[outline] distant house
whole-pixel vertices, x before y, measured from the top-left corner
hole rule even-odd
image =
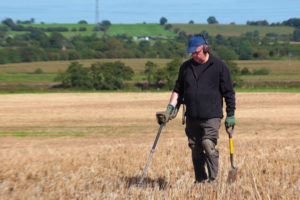
[[[146,41],[150,40],[150,37],[148,36],[135,36],[134,35],[133,40],[146,40]]]
[[[133,40],[139,41],[137,40],[147,40],[145,41],[152,40],[164,39],[168,39],[168,37],[166,36],[135,36],[134,35]]]
[[[62,45],[61,49],[62,51],[66,51],[67,49],[68,48],[64,45]]]

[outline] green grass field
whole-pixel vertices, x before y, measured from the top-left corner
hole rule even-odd
[[[266,26],[254,26],[240,25],[218,24],[172,24],[172,30],[170,31],[165,30],[164,27],[158,24],[112,24],[107,32],[110,35],[115,35],[126,34],[130,36],[164,36],[173,37],[177,35],[171,31],[178,28],[188,34],[192,34],[199,33],[205,30],[211,35],[221,34],[225,36],[239,36],[243,33],[250,32],[257,30],[260,34],[260,36],[264,36],[266,33],[289,34],[293,34],[294,28],[290,27],[286,27],[280,26],[276,27]],[[94,24],[24,24],[24,26],[29,26],[41,28],[65,27],[69,29],[69,32],[60,32],[66,37],[71,37],[77,35],[91,35],[96,32],[93,32]],[[78,28],[85,27],[88,31],[80,32],[81,31],[71,32],[72,28],[80,29]],[[13,35],[17,34],[21,34],[25,32],[19,32],[9,31],[8,33]],[[97,35],[102,35],[104,32],[98,32]]]
[[[27,27],[31,27],[29,26],[40,28],[50,28],[63,27],[68,28],[69,31],[67,32],[61,32],[61,34],[68,38],[71,37],[78,35],[86,36],[91,35],[95,33],[93,29],[95,25],[93,24],[25,24],[22,26]],[[85,31],[79,31],[79,27],[80,29],[82,27],[88,29]],[[102,37],[103,33],[97,32],[96,34]],[[75,28],[78,30],[75,32],[73,32],[72,29]],[[11,34],[15,34],[19,32],[10,32]],[[45,32],[49,35],[52,34],[49,32]]]
[[[294,28],[290,27],[282,27],[260,26],[256,26],[238,25],[234,25],[214,24],[173,24],[172,30],[178,28],[182,31],[186,32],[188,34],[195,34],[199,33],[203,31],[207,31],[209,34],[214,36],[218,34],[220,34],[224,36],[239,36],[244,33],[248,32],[252,32],[257,30],[259,32],[260,36],[264,36],[267,33],[288,34],[292,34],[294,30]]]
[[[172,37],[176,36],[176,34],[171,32],[164,29],[164,27],[158,24],[112,24],[108,30],[107,33],[112,36],[124,34],[131,36],[165,36]],[[66,37],[71,37],[77,35],[91,35],[95,33],[93,29],[95,25],[93,24],[27,24],[23,26],[30,26],[40,28],[46,28],[65,27],[69,29],[69,32],[60,32]],[[88,30],[86,31],[81,31],[83,32],[78,31],[74,32],[70,31],[74,28],[79,29],[80,27],[84,27]],[[13,34],[20,34],[20,32],[15,32],[11,31],[8,33]],[[101,35],[104,33],[102,32],[98,32],[97,35]]]
[[[0,82],[52,82],[54,79],[56,75],[56,73],[45,73],[39,74],[29,73],[11,72],[7,72],[9,73],[0,73]]]
[[[172,37],[176,36],[176,34],[169,31],[165,30],[163,26],[156,24],[114,24],[109,28],[108,33],[110,35],[126,34],[130,36],[165,36]]]

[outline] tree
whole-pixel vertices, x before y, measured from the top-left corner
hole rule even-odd
[[[1,22],[3,23],[1,24],[4,24],[8,26],[8,27],[12,27],[16,25],[15,24],[14,22],[11,18],[7,18]]]
[[[228,46],[218,45],[215,50],[216,50],[218,57],[223,60],[234,60],[238,59],[238,56],[232,48],[228,48]]]
[[[21,61],[24,62],[30,62],[34,61],[43,60],[44,52],[43,50],[39,48],[29,47],[21,47],[23,48],[18,48],[17,51],[19,51],[19,55],[21,56]]]
[[[195,21],[191,20],[190,19],[189,24],[194,24],[194,22]]]
[[[162,25],[166,24],[168,20],[166,19],[168,18],[162,17],[160,19],[160,25]]]
[[[205,37],[203,38],[208,38],[209,34],[206,30],[203,30],[199,33]]]
[[[241,42],[238,50],[239,58],[241,60],[250,60],[252,57],[252,51],[250,43],[245,41],[246,42]]]
[[[267,59],[269,53],[267,49],[263,48],[255,48],[257,49],[253,49],[253,53],[252,54],[254,55],[252,55],[254,59]]]
[[[221,45],[228,46],[228,39],[224,37],[220,34],[217,34],[215,38],[217,39],[215,41],[217,46]]]
[[[178,75],[179,69],[182,63],[182,59],[180,58],[175,58],[168,63],[167,63],[166,67],[162,68],[157,68],[156,70],[156,66],[151,66],[154,64],[150,62],[146,63],[147,65],[148,63],[148,71],[150,71],[149,68],[154,71],[155,69],[155,71],[152,78],[153,78],[155,85],[159,88],[165,87],[168,89],[172,89],[174,86]]]
[[[240,77],[240,70],[235,62],[231,61],[225,61],[225,63],[229,69],[232,77],[233,85],[235,87],[241,86],[242,85],[242,81]]]
[[[30,24],[34,24],[35,23],[35,19],[33,18],[30,19]]]
[[[111,25],[110,21],[108,20],[104,20],[100,23],[102,24],[97,24],[94,28],[94,30],[95,32],[102,31],[106,34],[106,32]]]
[[[51,47],[56,48],[61,48],[63,44],[64,38],[65,37],[61,34],[57,32],[52,32],[49,38],[49,42]]]
[[[283,22],[282,24],[286,26],[289,26],[296,27],[300,28],[300,18],[292,18],[288,19],[288,20]]]
[[[120,89],[124,87],[124,80],[131,80],[134,74],[133,70],[129,67],[124,64],[124,63],[118,61],[116,62],[96,63],[91,65],[91,71],[93,79],[93,85],[95,89],[100,90],[111,90]]]
[[[40,46],[44,48],[48,47],[49,46],[49,42],[48,37],[45,32],[42,31],[37,29],[38,30],[32,30],[28,35],[28,36],[31,40],[35,40],[35,41],[39,42]]]
[[[103,20],[101,24],[102,24],[103,27],[107,29],[111,26],[111,22],[108,20]]]
[[[81,20],[77,23],[80,24],[88,24],[86,20]]]
[[[147,61],[146,65],[145,63],[145,67],[144,74],[146,75],[149,86],[151,84],[155,84],[155,74],[158,68],[158,65],[150,61]]]
[[[261,20],[259,21],[247,21],[247,23],[245,24],[249,25],[264,26],[268,26],[269,24],[267,20]]]
[[[296,41],[300,41],[300,28],[298,28],[294,30],[293,33],[293,40]]]
[[[149,41],[143,40],[144,41],[140,41],[138,45],[138,49],[144,54],[145,54],[149,51],[151,46]]]
[[[218,22],[214,16],[210,16],[210,18],[209,16],[207,20],[208,24],[218,24]]]
[[[180,58],[175,58],[172,60],[168,63],[167,62],[166,71],[168,72],[167,81],[167,85],[168,89],[172,89],[174,86],[177,79],[178,74],[180,67],[182,63],[182,59]]]
[[[156,87],[160,88],[164,87],[166,81],[168,77],[168,72],[166,68],[159,68],[156,72],[154,76]]]
[[[77,88],[84,89],[91,89],[93,86],[92,82],[92,78],[89,71],[91,71],[87,68],[83,68],[83,65],[78,63],[79,62],[72,62],[69,66],[67,70],[64,72],[59,72],[58,75],[55,80],[58,81],[62,81],[62,85],[65,87]]]

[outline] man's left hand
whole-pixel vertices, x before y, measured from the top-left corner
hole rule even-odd
[[[225,126],[227,127],[231,127],[235,125],[235,116],[233,115],[231,116],[227,116],[225,120]]]

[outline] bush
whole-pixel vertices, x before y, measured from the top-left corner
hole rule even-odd
[[[254,75],[266,75],[270,74],[271,70],[266,68],[261,68],[257,69],[254,69],[253,74]]]
[[[81,32],[87,31],[87,28],[85,27],[80,27],[79,30]]]
[[[165,24],[164,27],[165,30],[170,30],[172,27],[172,25],[170,24]]]
[[[250,70],[246,67],[244,67],[241,71],[241,75],[251,75],[251,74]]]
[[[266,33],[266,36],[269,37],[277,37],[279,35],[276,33]]]
[[[37,68],[34,72],[36,74],[40,74],[44,73],[42,69],[41,68]]]
[[[49,27],[45,29],[47,33],[48,32],[68,32],[69,31],[67,27]]]

